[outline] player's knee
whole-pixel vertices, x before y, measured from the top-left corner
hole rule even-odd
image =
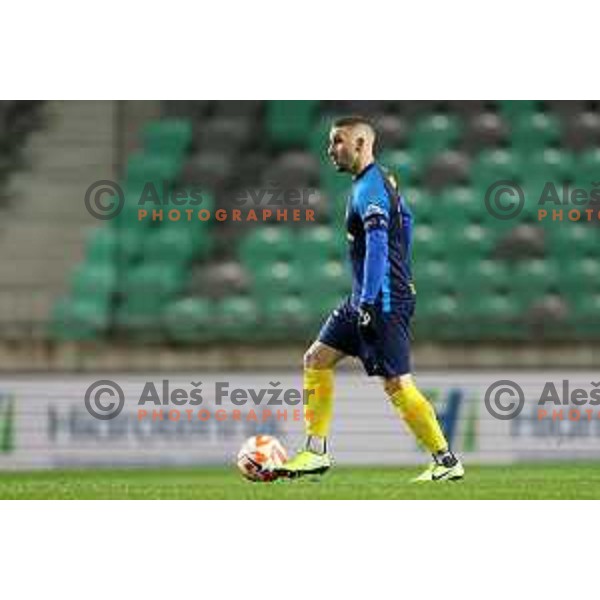
[[[303,359],[303,367],[309,369],[328,369],[333,368],[335,361],[325,352],[320,348],[318,344],[313,344],[305,353]]]
[[[318,351],[310,347],[305,353],[303,359],[303,364],[304,368],[309,369],[313,369],[326,368],[323,363],[324,362]]]
[[[385,379],[383,383],[385,392],[390,397],[412,385],[413,385],[413,380],[411,374],[404,375]]]
[[[313,360],[314,362],[314,355],[310,348],[304,353],[303,360],[303,367],[306,368],[312,368]]]

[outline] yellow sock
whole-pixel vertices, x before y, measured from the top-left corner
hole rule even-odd
[[[404,420],[409,428],[421,444],[430,452],[434,454],[448,449],[448,445],[431,404],[423,395],[413,383],[409,383],[393,394],[391,400],[396,410]]]
[[[304,368],[304,386],[307,402],[304,406],[304,417],[306,434],[322,437],[326,437],[328,435],[333,415],[334,385],[334,372],[330,369],[318,369]]]

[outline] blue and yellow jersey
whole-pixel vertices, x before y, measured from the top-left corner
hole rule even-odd
[[[350,248],[353,281],[351,302],[355,306],[364,303],[374,304],[385,312],[392,312],[398,303],[414,296],[410,267],[413,223],[412,215],[393,178],[376,163],[372,163],[354,178],[352,191],[348,201],[346,216],[346,225]]]

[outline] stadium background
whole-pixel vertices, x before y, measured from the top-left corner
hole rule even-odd
[[[174,452],[149,450],[148,441],[126,434],[120,455],[108,431],[73,427],[73,410],[82,411],[86,385],[108,376],[126,387],[147,379],[209,377],[236,381],[281,380],[299,386],[302,353],[327,313],[349,289],[342,224],[349,178],[336,174],[325,157],[328,127],[334,116],[358,113],[372,118],[379,132],[380,161],[397,174],[416,218],[414,269],[418,298],[415,326],[415,370],[434,399],[459,448],[479,462],[537,458],[596,458],[596,424],[583,429],[561,423],[544,434],[546,445],[539,446],[540,431],[516,442],[527,428],[490,421],[481,402],[481,391],[495,379],[523,377],[532,389],[548,378],[572,377],[588,387],[596,368],[600,335],[600,265],[597,260],[598,222],[537,220],[537,200],[546,181],[591,189],[600,178],[600,117],[598,101],[189,101],[41,102],[7,101],[0,103],[0,336],[2,467],[86,465],[189,464],[227,461],[248,430],[210,434],[216,453],[201,445],[194,454],[183,437]],[[391,417],[374,382],[361,378],[351,363],[341,370],[338,404],[342,463],[412,463],[420,458],[408,440],[387,426]],[[175,188],[202,188],[202,208],[249,211],[264,206],[268,190],[275,188],[306,193],[317,222],[160,221],[138,220],[139,191],[148,180]],[[115,180],[124,189],[125,207],[115,219],[96,220],[85,207],[85,191],[98,180]],[[525,192],[525,207],[517,218],[500,221],[485,208],[486,190],[498,180],[516,180]],[[50,433],[54,402],[68,423],[58,448]],[[393,443],[378,455],[373,446],[383,427]],[[32,435],[26,453],[19,458],[19,427]],[[280,434],[294,444],[301,430],[296,424]],[[263,202],[238,202],[254,192]]]

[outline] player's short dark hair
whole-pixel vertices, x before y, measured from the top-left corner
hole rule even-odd
[[[338,118],[333,122],[333,127],[350,127],[358,125],[365,125],[371,128],[375,132],[376,132],[375,128],[373,124],[368,118],[362,116],[356,115],[351,116],[347,116]]]
[[[374,135],[374,154],[379,153],[379,139],[376,128],[371,120],[365,117],[357,115],[347,116],[338,118],[334,121],[332,126],[335,128],[340,127],[352,127],[358,125],[364,125],[370,128]]]

